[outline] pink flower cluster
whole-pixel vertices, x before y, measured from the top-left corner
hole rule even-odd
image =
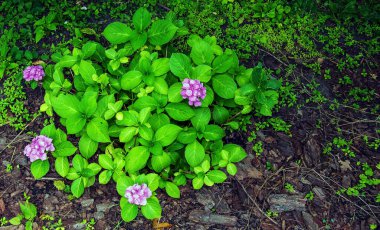
[[[147,199],[151,197],[152,196],[152,192],[151,191],[146,184],[138,185],[140,184],[135,184],[131,186],[130,186],[126,189],[125,196],[128,200],[129,203],[137,205],[146,205],[147,203]]]
[[[23,78],[27,81],[35,80],[36,81],[42,80],[45,75],[45,73],[42,66],[38,65],[39,66],[28,66],[23,72]]]
[[[206,89],[200,81],[187,78],[185,78],[182,83],[182,87],[181,94],[184,99],[188,99],[189,101],[189,105],[197,107],[201,106],[201,99],[203,100],[206,96]]]
[[[56,150],[52,142],[52,139],[42,135],[35,137],[30,144],[25,147],[24,152],[24,153],[30,160],[32,162],[39,159],[42,160],[46,160],[47,156],[45,151],[52,151]]]

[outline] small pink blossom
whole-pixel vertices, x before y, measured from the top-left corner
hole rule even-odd
[[[140,184],[135,184],[131,186],[130,186],[126,189],[125,196],[128,200],[129,203],[137,205],[142,205],[142,206],[147,204],[147,199],[151,197],[152,196],[152,192],[151,191],[146,184],[138,185]]]
[[[187,78],[185,78],[182,83],[182,87],[181,94],[184,99],[188,99],[189,101],[189,105],[197,107],[201,106],[201,99],[203,100],[206,96],[206,89],[200,81]]]
[[[46,151],[52,151],[56,150],[52,142],[52,139],[42,135],[41,135],[34,138],[31,143],[26,146],[24,150],[24,155],[26,155],[30,160],[32,162],[39,159],[42,160],[46,160],[47,156]]]
[[[36,66],[28,66],[23,72],[23,78],[27,81],[35,80],[36,81],[42,80],[45,75],[45,73],[42,66],[38,65]]]

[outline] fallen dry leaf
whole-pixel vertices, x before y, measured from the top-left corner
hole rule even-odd
[[[153,222],[153,228],[157,230],[163,230],[163,229],[172,227],[172,225],[168,223],[165,222],[161,223],[158,222],[158,219],[154,219]]]
[[[0,213],[4,213],[5,211],[5,206],[4,202],[2,198],[0,198]]]
[[[352,170],[352,167],[350,165],[350,161],[348,160],[343,161],[339,160],[341,170],[344,172],[349,171],[347,170]]]

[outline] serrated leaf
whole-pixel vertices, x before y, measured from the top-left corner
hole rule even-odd
[[[103,34],[108,41],[113,44],[120,44],[129,41],[132,30],[125,24],[118,22],[113,22],[107,26],[103,32]]]
[[[185,149],[185,157],[190,166],[194,167],[198,165],[202,162],[203,162],[205,156],[205,152],[204,148],[198,141],[194,141],[193,143],[187,145]]]
[[[108,124],[104,119],[100,118],[93,118],[87,125],[86,132],[87,130],[87,135],[94,141],[103,143],[110,142],[110,140],[108,132]]]

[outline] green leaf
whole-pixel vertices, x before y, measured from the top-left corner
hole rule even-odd
[[[108,124],[104,119],[100,118],[93,118],[88,124],[86,130],[89,137],[94,141],[103,143],[110,142],[110,140],[108,132]]]
[[[227,166],[227,168],[226,168],[228,173],[233,176],[237,173],[237,168],[235,164],[231,163],[230,162]]]
[[[175,102],[173,103],[181,102],[183,99],[182,95],[180,94],[182,89],[182,83],[176,83],[172,85],[171,85],[168,91],[168,98],[169,102]]]
[[[247,155],[247,154],[244,149],[240,146],[235,144],[226,144],[228,145],[224,145],[223,149],[229,152],[230,154],[230,156],[229,161],[235,163],[243,160]]]
[[[224,182],[227,178],[226,174],[223,171],[219,170],[211,170],[213,171],[209,171],[206,175],[209,179],[215,183],[220,183]]]
[[[150,189],[153,192],[158,189],[160,180],[161,180],[160,176],[154,173],[150,173],[145,176],[145,177],[147,184],[147,185]]]
[[[155,134],[155,141],[160,143],[163,147],[167,146],[173,143],[177,137],[180,132],[181,132],[182,128],[176,125],[171,124],[167,124],[158,129]]]
[[[148,36],[147,32],[139,33],[138,31],[134,30],[133,32],[132,30],[131,36],[130,38],[133,49],[137,50],[138,49],[144,46],[147,40]]]
[[[80,115],[80,109],[79,107],[80,103],[78,99],[74,96],[72,95],[68,95],[60,94],[56,99],[52,100],[53,109],[60,117],[64,118],[68,118],[71,116]]]
[[[69,162],[67,157],[57,157],[55,161],[55,169],[58,174],[62,177],[66,177],[67,173],[68,175],[69,169],[70,167]]]
[[[72,164],[75,169],[77,172],[81,172],[85,167],[86,166],[86,162],[84,158],[81,155],[77,154],[77,156],[76,154],[72,160]]]
[[[36,33],[35,38],[37,44],[41,39],[42,39],[45,34],[43,27],[39,26],[39,28],[38,26],[35,32]]]
[[[124,203],[121,207],[121,215],[122,219],[126,222],[129,222],[133,220],[137,217],[138,211],[138,206],[133,204],[128,203],[128,201],[126,202],[122,202]],[[127,199],[123,197],[122,199]]]
[[[137,30],[141,32],[142,31],[148,27],[151,21],[151,14],[144,8],[139,8],[134,14],[132,19],[134,26]]]
[[[51,125],[46,126],[40,131],[40,135],[43,135],[48,137],[54,140],[56,135],[56,129],[54,124],[49,124]]]
[[[229,55],[225,53],[221,55],[217,57],[216,57],[212,64],[213,69],[215,73],[224,73],[228,71],[233,65],[233,60],[232,55]]]
[[[103,32],[103,34],[108,41],[113,44],[120,44],[129,41],[132,30],[125,24],[118,22],[113,22],[107,26]]]
[[[87,169],[89,169],[93,171],[93,175],[94,175],[98,174],[101,170],[102,169],[101,166],[96,163],[90,163],[87,167]]]
[[[159,218],[161,217],[162,209],[157,199],[149,198],[146,205],[141,207],[142,214],[148,219],[152,220],[153,219]]]
[[[77,149],[71,142],[67,141],[61,141],[56,147],[55,145],[55,150],[53,154],[56,157],[65,157],[73,155],[76,151]]]
[[[194,141],[193,143],[187,145],[185,149],[185,157],[190,166],[194,167],[200,164],[203,160],[205,156],[205,152],[204,148],[198,141]]]
[[[138,133],[138,129],[135,127],[128,127],[124,128],[120,133],[120,135],[119,138],[120,142],[126,143],[132,140],[134,136]]]
[[[214,106],[213,115],[212,113],[213,119],[214,121],[219,124],[222,124],[228,120],[229,116],[230,115],[228,110],[225,108],[221,106]]]
[[[169,182],[167,181],[165,185],[165,190],[167,194],[171,197],[176,198],[180,198],[180,191],[177,185],[171,182]]]
[[[33,220],[37,215],[37,209],[35,205],[31,203],[27,202],[23,203],[25,204],[21,203],[20,204],[20,209],[23,215],[26,220]]]
[[[195,177],[192,181],[193,188],[197,190],[202,188],[204,183],[203,177]]]
[[[17,216],[10,219],[9,222],[10,224],[15,225],[16,225],[16,226],[21,224],[21,222],[23,219],[24,218],[22,214],[21,214],[17,215]]]
[[[152,63],[152,71],[155,77],[156,76],[161,76],[165,74],[170,70],[170,66],[169,63],[170,59],[168,58],[159,58],[161,59],[154,60]]]
[[[145,124],[148,121],[151,116],[151,108],[149,107],[147,108],[143,108],[145,109],[140,110],[139,115],[139,121],[141,124]]]
[[[180,80],[183,80],[185,78],[190,78],[192,74],[192,69],[191,62],[189,57],[181,53],[173,53],[170,59],[169,63],[171,72],[176,76],[180,78]]]
[[[105,170],[99,174],[99,184],[107,184],[110,180],[112,177],[112,173],[113,175],[112,171],[106,170]]]
[[[79,72],[86,84],[90,85],[95,83],[92,77],[95,73],[96,75],[96,71],[94,67],[91,62],[92,61],[88,61],[82,60],[79,65]]]
[[[93,42],[87,42],[84,46],[83,44],[82,51],[83,59],[86,59],[92,56],[96,51],[97,44]]]
[[[63,56],[57,64],[57,66],[62,67],[71,67],[78,61],[78,57],[76,56],[66,55],[64,56]]]
[[[196,108],[194,117],[191,118],[191,122],[194,128],[199,131],[203,131],[205,127],[209,122],[211,118],[211,112],[209,108]]]
[[[213,141],[222,139],[225,135],[225,133],[223,129],[217,125],[207,125],[203,133],[205,139]]]
[[[152,45],[160,45],[160,46],[169,42],[174,36],[178,28],[174,24],[167,20],[158,20],[154,22],[153,22],[151,27],[148,32],[148,36],[149,40]]]
[[[193,69],[192,75],[192,79],[196,79],[202,82],[208,82],[211,78],[211,67],[207,65],[199,65]]]
[[[170,123],[170,119],[166,114],[160,113],[162,114],[155,114],[150,117],[148,121],[148,122],[155,131],[159,129],[161,127],[165,125]]]
[[[91,117],[95,112],[97,108],[97,102],[98,94],[98,90],[93,88],[89,87],[83,95],[81,101],[81,111],[83,111],[86,116],[87,117]]]
[[[83,134],[79,142],[79,149],[82,156],[87,159],[91,158],[96,152],[98,148],[98,142],[92,140],[87,134]]]
[[[111,156],[110,156],[107,154],[100,154],[98,157],[98,159],[100,166],[104,168],[104,169],[113,170],[114,168],[113,160],[112,160]]]
[[[77,178],[79,179],[74,180],[71,186],[71,191],[74,196],[74,197],[78,198],[82,196],[84,192],[84,188],[85,188],[84,182],[82,178]]]
[[[86,123],[86,119],[84,118],[82,114],[77,114],[72,116],[71,116],[68,118],[67,118],[65,126],[66,126],[67,130],[67,134],[74,134],[78,133],[82,130]]]
[[[195,114],[194,110],[188,105],[183,103],[169,103],[165,108],[166,111],[170,117],[177,121],[185,121],[191,119]]]
[[[133,70],[124,74],[121,78],[121,88],[124,90],[128,90],[132,89],[136,87],[141,83],[143,76],[143,74],[139,71]]]
[[[153,155],[151,160],[152,168],[158,173],[159,173],[166,168],[170,166],[171,162],[171,159],[168,153],[163,152],[162,155]]]
[[[43,160],[45,161],[39,160],[37,160],[31,163],[31,172],[33,176],[35,179],[39,179],[46,175],[48,172],[50,168],[50,165],[48,160]]]
[[[234,98],[236,89],[237,89],[237,86],[234,80],[228,75],[218,75],[212,78],[212,84],[213,88],[217,95],[225,99],[230,99]]]
[[[80,176],[76,171],[75,169],[71,167],[69,170],[69,171],[66,177],[68,180],[74,180],[80,177]]]
[[[138,146],[133,148],[128,152],[128,153],[126,157],[126,163],[125,168],[128,173],[131,173],[136,172],[145,167],[146,164],[149,158],[150,154],[147,147],[142,146]]]
[[[208,43],[202,40],[193,44],[190,56],[195,64],[199,65],[206,64],[211,64],[212,61],[214,57],[212,48],[211,47]]]
[[[180,132],[177,138],[178,141],[183,144],[189,144],[195,141],[197,137],[197,134],[195,129],[193,128],[189,128],[188,130]]]
[[[154,82],[153,87],[154,85],[154,89],[157,93],[161,94],[166,95],[168,94],[168,85],[164,78],[160,77],[157,77]]]
[[[121,175],[117,181],[116,188],[119,195],[123,197],[125,196],[125,192],[128,187],[133,185],[134,183],[134,182],[131,178],[124,175]]]
[[[159,104],[157,102],[153,97],[149,96],[144,96],[136,100],[134,104],[133,103],[133,108],[134,108],[138,111],[139,111],[145,108],[150,107],[152,111],[156,109]]]

